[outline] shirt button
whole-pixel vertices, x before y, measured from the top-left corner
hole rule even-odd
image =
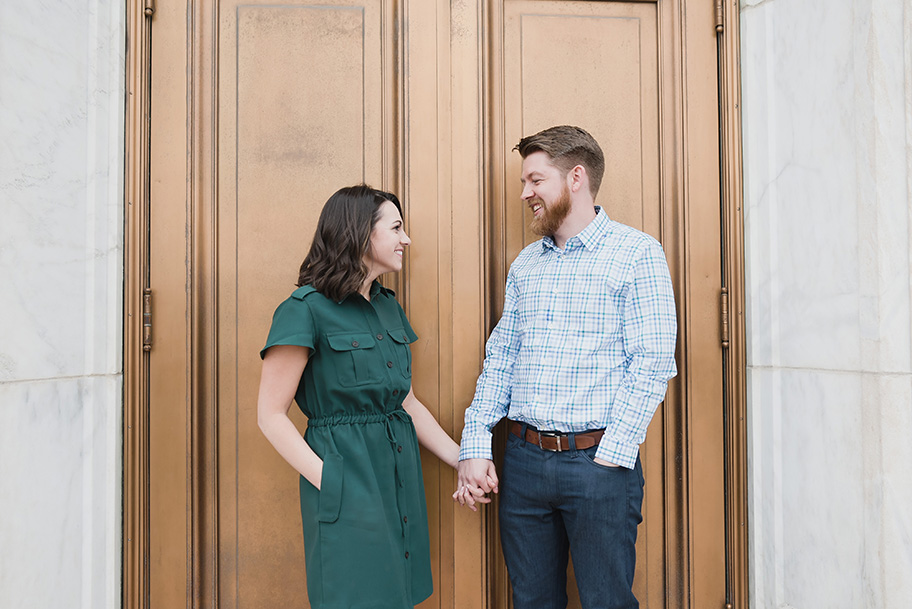
[[[401,453],[403,448],[401,445],[399,447],[398,445],[397,452]]]
[[[390,368],[394,367],[393,366],[393,362],[389,361],[387,363],[387,367]]]
[[[388,420],[392,421],[393,420],[393,416],[392,415],[388,415]]]
[[[392,393],[395,397],[396,396],[399,394],[399,390],[397,389],[395,391],[394,389]]]
[[[379,340],[383,340],[383,335],[381,334],[377,334],[376,337]]]
[[[408,521],[408,520],[407,516],[405,516],[404,515],[403,520],[406,524]]]
[[[356,341],[352,341],[351,346],[357,348],[359,346],[359,342],[355,340]]]
[[[406,551],[405,554],[405,558],[408,559],[409,557],[409,552]]]

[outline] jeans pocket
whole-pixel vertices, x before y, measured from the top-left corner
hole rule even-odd
[[[626,469],[620,466],[614,467],[606,466],[595,462],[594,460],[597,448],[596,446],[591,448],[579,451],[582,455],[584,462],[593,467],[608,473],[615,473],[622,472]]]
[[[521,447],[525,441],[511,431],[507,435],[506,446],[513,448],[517,447]]]

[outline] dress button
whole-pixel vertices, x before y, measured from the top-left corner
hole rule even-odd
[[[388,415],[388,420],[392,421],[393,420],[393,416],[392,415]]]
[[[359,346],[359,342],[355,340],[356,341],[352,341],[352,347],[358,348],[357,347]]]
[[[388,368],[392,368],[393,366],[393,362],[389,361],[387,363]]]
[[[406,524],[408,521],[408,520],[407,516],[405,516],[404,515],[403,520]]]
[[[409,552],[406,551],[405,554],[405,558],[408,559],[409,557]]]
[[[401,453],[403,448],[401,445],[399,447],[398,445],[397,452]]]
[[[395,397],[396,396],[399,394],[399,390],[397,389],[395,391],[394,389],[392,393]]]
[[[381,334],[377,334],[376,337],[379,340],[383,340],[383,335]]]

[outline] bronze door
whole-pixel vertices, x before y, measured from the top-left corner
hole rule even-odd
[[[270,447],[257,428],[255,412],[260,350],[275,306],[290,293],[322,204],[337,187],[362,181],[400,193],[412,242],[402,276],[389,278],[421,339],[413,345],[415,392],[457,439],[482,361],[484,340],[497,319],[508,264],[529,239],[525,206],[519,202],[519,156],[510,150],[521,136],[560,122],[587,127],[605,148],[608,166],[599,201],[612,217],[657,236],[665,246],[679,303],[679,372],[651,426],[643,452],[647,489],[639,545],[636,589],[644,607],[721,607],[725,598],[722,385],[718,298],[721,268],[716,44],[710,5],[703,1],[589,2],[551,0],[464,0],[210,1],[157,3],[151,22],[151,119],[149,165],[149,282],[154,298],[154,343],[148,357],[149,399],[137,398],[148,418],[148,595],[151,607],[307,607],[296,475]],[[508,607],[509,600],[493,512],[479,516],[452,504],[455,474],[426,452],[423,457],[430,523],[435,594],[423,607]]]

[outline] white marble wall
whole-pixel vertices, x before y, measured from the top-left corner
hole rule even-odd
[[[843,609],[912,607],[912,247],[912,0],[741,0],[741,16],[747,296],[751,599],[752,608]]]
[[[0,2],[0,418],[0,606],[4,609],[119,608],[121,572],[122,270],[123,115],[124,101],[124,3],[93,0]]]

